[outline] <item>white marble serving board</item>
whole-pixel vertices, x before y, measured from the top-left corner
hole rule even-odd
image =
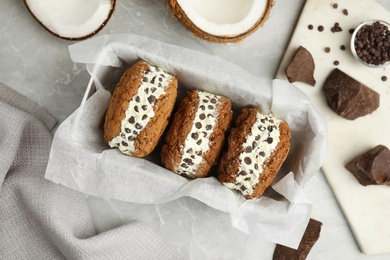
[[[390,148],[390,65],[386,68],[369,68],[362,65],[355,60],[350,50],[350,42],[351,36],[349,29],[357,27],[361,22],[371,19],[379,19],[390,22],[390,12],[373,0],[307,0],[279,68],[276,78],[286,79],[284,71],[296,50],[301,45],[308,49],[311,53],[315,62],[315,73],[316,85],[312,87],[304,83],[293,83],[300,89],[312,98],[327,119],[329,134],[329,150],[322,169],[341,207],[362,252],[366,254],[379,254],[390,253],[390,186],[362,186],[349,171],[344,168],[345,164],[357,156],[379,144],[383,144]],[[322,91],[322,87],[326,77],[336,67],[380,93],[380,107],[372,114],[350,121],[339,116],[328,107]],[[330,29],[338,22],[343,32],[332,33]],[[321,25],[325,28],[321,33],[317,28]],[[331,48],[330,54],[325,52],[326,46]],[[388,81],[382,81],[381,76],[387,76]],[[334,2],[339,4],[337,10],[333,6]],[[348,9],[348,15],[343,14],[344,9]],[[310,24],[315,27],[311,30],[307,29]],[[346,50],[341,50],[340,45],[345,45]],[[339,66],[334,65],[335,60],[339,61]]]

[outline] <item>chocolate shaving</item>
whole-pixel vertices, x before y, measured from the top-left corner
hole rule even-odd
[[[312,86],[314,86],[316,82],[313,75],[314,75],[315,65],[313,58],[310,52],[304,47],[300,46],[297,50],[291,62],[285,70],[286,75],[289,82],[295,82],[297,81],[306,83]]]

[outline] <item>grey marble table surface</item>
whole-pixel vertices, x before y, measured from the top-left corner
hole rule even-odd
[[[39,104],[50,112],[61,122],[67,118],[80,104],[88,82],[90,78],[84,65],[73,63],[69,56],[68,46],[74,43],[54,37],[41,27],[33,18],[24,6],[23,1],[9,0],[1,0],[0,17],[0,82],[8,85]],[[273,79],[279,64],[304,4],[305,0],[277,0],[270,17],[265,26],[242,42],[235,44],[212,44],[193,37],[182,25],[172,18],[171,14],[164,0],[129,0],[125,1],[117,1],[117,6],[113,17],[99,34],[132,33],[150,37],[162,41],[214,55],[240,66],[257,76]],[[313,204],[313,210],[312,217],[324,223],[321,237],[310,253],[308,259],[390,259],[390,255],[367,256],[361,253],[357,245],[346,221],[321,171],[305,185],[304,189]],[[95,221],[103,229],[110,226],[110,216],[104,216]],[[269,248],[260,259],[272,259],[273,247]],[[382,0],[378,3],[390,10],[390,0]],[[91,212],[98,212],[95,207]],[[94,203],[97,208],[98,203]]]

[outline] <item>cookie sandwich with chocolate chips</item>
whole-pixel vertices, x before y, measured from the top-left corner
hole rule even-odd
[[[289,125],[285,122],[277,118],[272,114],[264,115],[256,108],[243,108],[239,113],[231,129],[227,140],[228,146],[221,159],[218,170],[218,177],[219,181],[229,188],[241,192],[244,197],[248,199],[258,198],[262,195],[264,191],[272,182],[289,152],[291,135]]]
[[[225,134],[231,123],[232,115],[231,101],[225,97],[198,90],[192,90],[181,100],[165,138],[161,153],[162,164],[168,169],[180,175],[191,178],[197,178],[207,176],[212,166],[215,165],[221,151],[225,138]]]
[[[122,153],[136,157],[142,157],[148,155],[153,151],[162,135],[167,125],[176,100],[178,82],[176,78],[162,69],[150,64],[143,60],[139,60],[124,72],[112,95],[106,114],[104,126],[104,140],[110,147],[119,149]]]

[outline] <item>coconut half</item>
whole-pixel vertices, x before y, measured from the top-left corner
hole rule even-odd
[[[236,42],[242,40],[262,26],[269,16],[271,9],[274,4],[274,0],[188,0],[167,0],[174,16],[189,30],[196,36],[209,41],[222,43],[229,42]]]
[[[116,0],[23,0],[27,8],[36,20],[47,30],[51,33],[61,38],[71,40],[81,40],[89,37],[95,34],[102,29],[111,17],[115,7]]]

